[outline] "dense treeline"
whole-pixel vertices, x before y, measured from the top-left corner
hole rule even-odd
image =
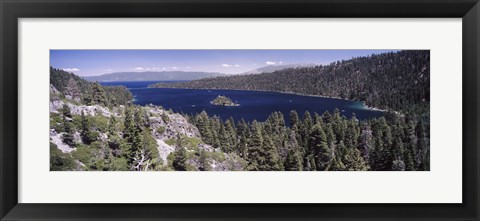
[[[285,118],[281,112],[273,112],[265,122],[246,122],[242,119],[236,123],[231,118],[224,121],[216,116],[211,117],[205,112],[189,117],[190,121],[197,126],[202,136],[203,141],[224,152],[237,154],[248,162],[247,170],[254,170],[266,171],[270,170],[305,171],[320,171],[331,170],[335,171],[354,170],[374,170],[378,171],[401,170],[429,170],[429,131],[423,118],[412,115],[406,117],[392,113],[380,118],[363,121],[358,121],[354,115],[351,119],[344,118],[337,109],[331,115],[328,111],[322,115],[305,112],[301,118],[296,111],[291,111],[288,117],[291,127],[285,126]]]
[[[121,105],[125,105],[132,101],[133,97],[126,87],[120,86],[102,86],[96,82],[89,82],[72,73],[67,72],[63,70],[50,67],[50,83],[64,96],[68,98],[87,105],[97,104],[110,107]]]
[[[336,62],[326,65],[286,69],[269,73],[246,75],[238,75],[223,77],[209,78],[187,82],[167,83],[158,83],[151,87],[164,87],[206,89],[226,89],[261,90],[327,96],[353,100],[364,101],[367,105],[378,108],[405,112],[414,112],[418,113],[428,111],[430,96],[430,52],[426,50],[407,50],[355,58]]]

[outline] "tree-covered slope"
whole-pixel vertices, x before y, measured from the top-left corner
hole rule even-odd
[[[273,72],[254,75],[242,75],[202,79],[188,82],[168,83],[157,83],[151,87],[174,88],[221,89],[260,90],[326,96],[354,100],[364,101],[367,105],[378,108],[401,111],[408,111],[414,108],[428,108],[430,97],[430,52],[426,50],[421,51],[417,50],[394,52],[355,58],[336,62],[326,65],[286,69]]]
[[[94,104],[98,104],[106,106],[112,106],[125,105],[132,101],[133,96],[127,88],[122,86],[102,86],[95,82],[89,82],[72,73],[67,72],[63,70],[50,67],[50,83],[55,89],[59,91],[61,95],[68,99],[74,100],[87,105]]]

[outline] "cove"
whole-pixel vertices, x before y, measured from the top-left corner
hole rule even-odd
[[[270,92],[234,90],[182,89],[160,88],[148,88],[147,86],[155,82],[102,82],[101,85],[122,85],[127,87],[135,97],[134,103],[142,106],[150,104],[162,106],[166,109],[171,109],[175,112],[187,114],[195,114],[205,110],[210,116],[216,115],[225,120],[231,116],[236,122],[242,118],[247,121],[265,121],[272,112],[279,111],[283,113],[287,124],[290,110],[296,110],[301,118],[305,111],[309,111],[313,118],[315,112],[321,115],[326,111],[332,113],[335,108],[339,109],[342,115],[350,119],[354,112],[356,117],[361,120],[379,117],[383,115],[382,111],[368,109],[362,102],[339,99]],[[227,96],[241,106],[216,106],[209,103],[219,95]]]

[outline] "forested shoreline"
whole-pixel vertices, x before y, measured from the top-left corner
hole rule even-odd
[[[345,99],[365,102],[368,106],[392,111],[421,113],[429,111],[430,91],[430,51],[407,50],[398,52],[392,52],[356,58],[334,62],[328,65],[323,65],[285,69],[269,73],[208,78],[186,82],[166,83],[162,82],[150,86],[152,87],[165,88],[212,89],[244,90],[265,91],[289,93]]]
[[[298,113],[293,109],[286,117],[281,111],[274,112],[264,121],[248,121],[230,118],[222,119],[205,111],[193,115],[181,114],[153,105],[140,106],[132,103],[133,95],[126,87],[103,86],[95,82],[88,82],[71,73],[51,67],[50,72],[50,106],[51,170],[66,170],[197,171],[360,171],[430,171],[430,51],[400,51],[350,59],[324,65],[285,69],[269,73],[210,78],[187,82],[159,83],[152,87],[204,89],[251,90],[268,91],[337,98],[364,102],[368,106],[385,110],[383,117],[360,120],[354,115],[349,119],[338,109],[320,113],[310,112]]]

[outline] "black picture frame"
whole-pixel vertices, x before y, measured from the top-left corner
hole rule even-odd
[[[99,1],[87,0],[0,0],[1,23],[0,96],[1,109],[0,120],[0,171],[0,214],[1,220],[141,220],[307,220],[453,220],[479,220],[479,101],[480,5],[478,0],[295,0],[174,0],[121,0],[115,1],[103,0]],[[325,17],[336,18],[341,17],[400,18],[438,18],[451,17],[462,18],[463,52],[463,72],[462,76],[463,92],[463,204],[457,204],[26,204],[18,203],[18,156],[17,152],[18,140],[18,22],[18,18],[48,18],[63,18],[86,17],[90,18],[151,17],[210,17],[215,18],[238,17],[257,17],[262,18]]]

